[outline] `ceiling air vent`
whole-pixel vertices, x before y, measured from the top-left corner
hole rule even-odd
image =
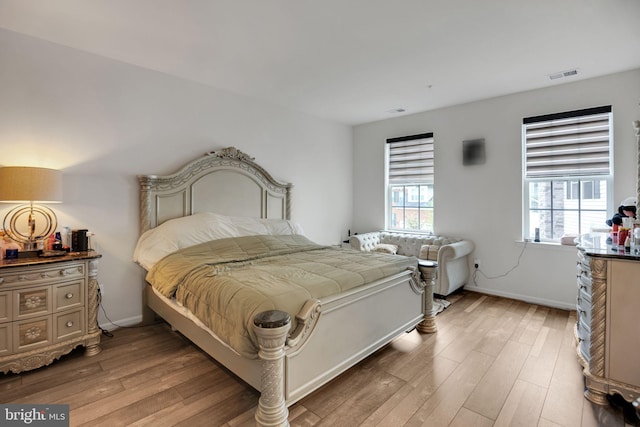
[[[550,80],[554,80],[567,77],[574,76],[578,74],[578,70],[576,69],[571,69],[573,70],[569,70],[555,73],[549,75]]]

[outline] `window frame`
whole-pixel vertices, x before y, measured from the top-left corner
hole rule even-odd
[[[529,183],[538,182],[548,183],[563,181],[580,181],[578,198],[574,199],[579,205],[578,209],[547,209],[552,213],[565,211],[569,212],[574,211],[578,213],[578,224],[581,228],[582,218],[582,214],[587,212],[600,211],[595,209],[581,208],[580,204],[585,200],[592,200],[582,197],[582,184],[586,181],[593,181],[597,180],[606,181],[607,193],[606,212],[612,212],[612,206],[613,180],[612,176],[588,176],[577,176],[553,178],[533,178],[525,179],[523,187],[523,240],[529,240],[533,241],[534,238],[533,233],[528,233],[531,231],[530,212],[536,210],[529,207],[530,198]],[[559,243],[561,239],[549,239],[542,236],[539,241],[549,243]],[[580,230],[581,234],[589,231]],[[605,227],[604,220],[602,226]],[[541,211],[546,209],[540,208]]]
[[[433,132],[425,133],[394,138],[387,139],[385,146],[384,171],[385,171],[385,229],[390,231],[399,232],[409,232],[419,234],[433,234],[435,226],[435,144]],[[427,157],[423,159],[431,162],[431,173],[426,173],[422,179],[408,180],[402,180],[402,182],[391,182],[390,177],[390,154],[392,144],[413,141],[424,140],[427,145],[427,151],[432,153],[430,158]],[[407,197],[407,187],[418,187],[418,199],[417,206],[408,206],[418,210],[417,214],[418,220],[418,228],[408,228],[405,214],[402,228],[394,227],[392,225],[395,209],[400,208],[406,210],[409,203]],[[430,227],[425,229],[420,229],[420,220],[423,216],[423,212],[430,212],[431,222]],[[429,206],[429,201],[423,202],[420,195],[421,187],[430,187],[432,195]],[[394,188],[403,187],[402,206],[397,206],[394,201]]]
[[[599,107],[551,114],[523,119],[522,128],[522,192],[523,196],[522,203],[523,212],[522,229],[522,237],[525,241],[534,239],[531,229],[531,205],[530,183],[539,182],[548,182],[553,187],[553,182],[567,181],[568,186],[573,181],[579,181],[577,198],[570,197],[565,193],[565,200],[577,200],[578,209],[553,209],[553,201],[550,212],[569,211],[578,211],[578,230],[581,235],[591,230],[582,230],[582,212],[602,211],[601,210],[582,208],[581,203],[586,200],[583,196],[584,184],[590,181],[605,181],[606,185],[606,212],[612,212],[613,208],[614,155],[613,115],[611,106]],[[526,125],[528,120],[536,119],[540,122],[569,118],[584,117],[608,112],[608,173],[598,174],[559,174],[554,176],[536,177],[527,177],[527,136]],[[545,238],[540,235],[540,242],[559,243],[561,239]],[[606,226],[603,221],[602,227]],[[592,193],[596,192],[594,187]]]

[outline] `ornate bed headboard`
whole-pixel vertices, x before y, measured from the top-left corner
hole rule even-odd
[[[138,175],[140,186],[140,234],[170,219],[194,214],[200,212],[212,212],[224,215],[280,219],[290,219],[291,190],[292,184],[279,182],[254,161],[252,157],[233,147],[229,147],[218,151],[208,152],[202,157],[188,163],[174,174],[162,176],[150,175]]]

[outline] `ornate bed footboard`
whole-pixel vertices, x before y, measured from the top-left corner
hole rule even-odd
[[[297,351],[310,336],[313,331],[315,326],[319,320],[321,315],[321,301],[314,299],[312,299],[307,301],[301,310],[296,316],[297,326],[295,330],[289,333],[286,343],[289,348]]]
[[[270,311],[259,314],[254,320],[254,329],[258,338],[260,349],[259,356],[262,362],[261,395],[255,417],[259,426],[288,426],[288,406],[294,403],[391,341],[400,334],[416,327],[421,332],[435,332],[436,328],[432,305],[433,281],[422,281],[418,268],[374,284],[351,295],[343,295],[331,301],[326,301],[326,314],[320,301],[311,300],[296,317],[299,322],[297,332],[290,333],[288,338],[290,318],[286,312]],[[331,353],[342,351],[338,362],[331,360]],[[340,323],[357,315],[349,325]],[[341,331],[330,335],[336,327]],[[349,347],[350,342],[355,342],[355,346]],[[371,331],[382,332],[376,335]],[[324,318],[319,322],[321,314]],[[356,328],[353,323],[361,326]]]

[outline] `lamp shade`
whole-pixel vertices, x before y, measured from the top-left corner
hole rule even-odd
[[[30,202],[51,203],[62,202],[62,175],[61,171],[47,168],[29,167],[2,167],[0,170],[0,202],[6,202],[17,203]]]

